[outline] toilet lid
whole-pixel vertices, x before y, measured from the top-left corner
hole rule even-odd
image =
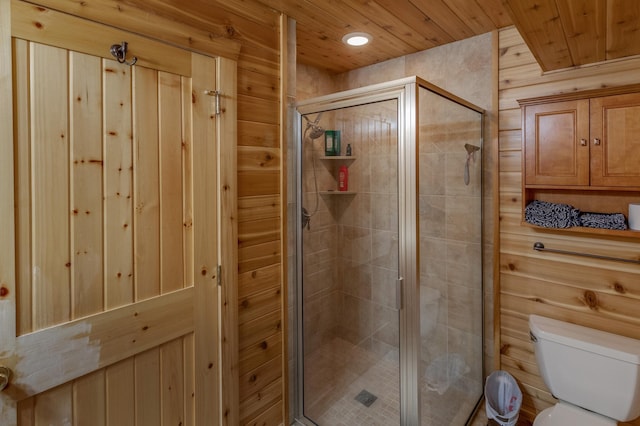
[[[565,426],[569,425],[592,426],[615,426],[618,424],[615,420],[593,412],[588,411],[564,402],[559,403],[542,411],[535,419],[533,426]]]

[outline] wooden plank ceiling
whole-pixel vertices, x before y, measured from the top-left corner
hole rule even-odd
[[[544,71],[549,71],[631,56],[640,54],[640,1],[634,0],[505,0],[504,5],[520,33]]]
[[[270,9],[286,14],[297,21],[297,47],[298,61],[334,73],[340,73],[471,37],[511,25],[516,26],[543,70],[548,71],[626,57],[640,54],[640,1],[636,0],[118,0],[169,19],[175,20],[209,34],[210,39],[260,40],[277,36],[277,28],[264,28],[262,15]],[[342,37],[349,32],[365,32],[372,35],[373,41],[365,47],[350,47],[342,43]]]
[[[333,72],[342,72],[467,38],[511,25],[515,25],[534,54],[543,71],[549,71],[640,54],[640,1],[636,0],[258,0],[263,3],[294,18],[297,22],[298,61]],[[342,37],[349,32],[367,32],[373,36],[373,41],[366,47],[348,47],[341,42]]]

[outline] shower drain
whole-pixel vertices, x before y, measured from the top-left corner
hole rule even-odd
[[[377,399],[377,397],[371,393],[366,390],[363,389],[354,399],[361,403],[367,407],[370,407]]]

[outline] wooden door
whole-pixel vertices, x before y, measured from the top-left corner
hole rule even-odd
[[[640,189],[640,93],[626,94],[591,99],[591,185],[600,186],[633,187]]]
[[[0,425],[206,425],[220,422],[220,359],[218,266],[219,262],[218,147],[214,98],[203,93],[217,90],[216,59],[194,54],[134,35],[21,2],[1,0],[2,26],[12,28],[9,43],[3,33],[1,56],[14,55],[10,74],[3,68],[1,76],[13,75],[13,109],[7,101],[0,112],[4,123],[13,115],[13,144],[2,141],[3,177],[13,183],[0,185],[4,239],[0,270],[0,363],[14,371],[9,385],[0,395]],[[110,45],[128,41],[131,54],[139,59],[134,67],[119,63],[109,55]]]
[[[525,185],[543,185],[572,186],[589,185],[589,100],[578,100],[536,105],[526,105],[524,112]]]

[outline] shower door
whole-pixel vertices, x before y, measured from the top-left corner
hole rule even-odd
[[[482,110],[415,77],[309,100],[298,105],[299,135],[297,178],[296,233],[296,317],[297,355],[295,376],[298,380],[295,418],[304,423],[326,426],[465,425],[482,397],[482,208]]]
[[[302,115],[303,133],[301,171],[301,183],[303,215],[302,254],[301,322],[303,329],[301,344],[301,359],[304,418],[319,425],[360,424],[400,424],[399,389],[399,302],[397,296],[398,276],[398,101],[392,99]],[[326,156],[325,134],[324,130],[340,130],[340,150],[333,155]],[[339,182],[341,170],[348,172],[347,187],[340,188]]]

